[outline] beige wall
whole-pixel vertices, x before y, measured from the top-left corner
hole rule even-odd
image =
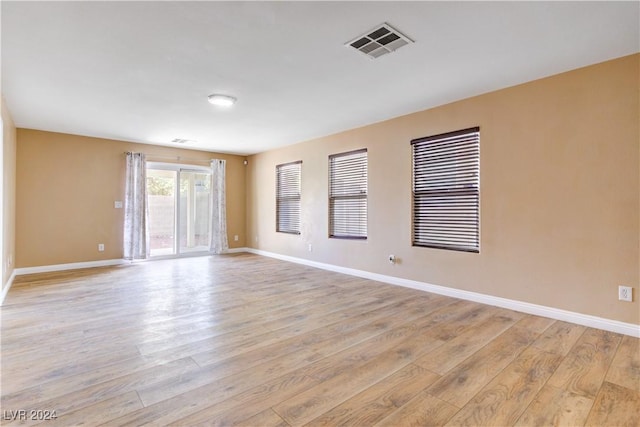
[[[3,290],[13,272],[15,264],[15,241],[16,235],[15,228],[16,208],[16,127],[2,97],[1,106],[1,115],[3,124],[2,165],[2,243],[2,249],[0,257],[2,276],[2,282],[0,285]]]
[[[182,163],[206,165],[212,157],[227,160],[227,207],[229,243],[231,248],[245,246],[245,175],[244,157],[191,150],[186,150],[65,134],[24,129],[17,129],[17,178],[16,267],[41,266],[122,258],[123,209],[114,209],[114,201],[124,199],[124,151],[138,151],[146,153],[149,161],[175,162],[179,155]],[[105,243],[105,252],[97,252],[98,243]],[[232,240],[234,235],[239,235],[239,241]]]
[[[281,254],[583,313],[640,325],[639,282],[639,149],[640,141],[639,76],[640,58],[637,54],[402,117],[250,157],[247,181],[248,216],[248,242],[252,247]],[[471,127],[481,127],[481,250],[479,254],[411,247],[411,139]],[[369,210],[368,239],[364,241],[329,239],[327,221],[327,155],[367,147],[369,166]],[[302,235],[275,233],[275,164],[302,159]],[[617,286],[623,284],[635,287],[633,303],[617,301]],[[394,266],[387,262],[388,254],[395,254],[401,262]]]

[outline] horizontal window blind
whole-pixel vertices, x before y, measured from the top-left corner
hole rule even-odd
[[[340,238],[367,239],[367,149],[354,151],[329,156],[329,237]]]
[[[411,141],[413,157],[413,245],[474,252],[479,252],[479,146],[480,140],[479,127],[418,139]]]
[[[301,167],[302,161],[298,161],[276,166],[276,231],[287,233],[300,234],[301,187]]]

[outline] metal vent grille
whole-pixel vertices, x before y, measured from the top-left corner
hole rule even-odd
[[[386,54],[394,51],[408,44],[413,43],[413,41],[403,34],[396,30],[387,23],[383,23],[375,28],[360,36],[344,44],[355,49],[374,59]]]

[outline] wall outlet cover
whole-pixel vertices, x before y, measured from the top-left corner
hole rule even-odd
[[[619,286],[619,300],[623,301],[632,302],[633,298],[633,289],[632,287],[624,286]]]

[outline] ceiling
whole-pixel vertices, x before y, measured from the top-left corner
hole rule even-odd
[[[640,2],[178,2],[1,2],[2,92],[17,127],[237,154],[252,154],[357,127],[640,51]],[[385,21],[416,42],[374,60],[344,44]],[[231,94],[239,99],[234,108],[223,110],[206,102],[211,93]],[[194,140],[183,144],[171,144],[174,138]]]

